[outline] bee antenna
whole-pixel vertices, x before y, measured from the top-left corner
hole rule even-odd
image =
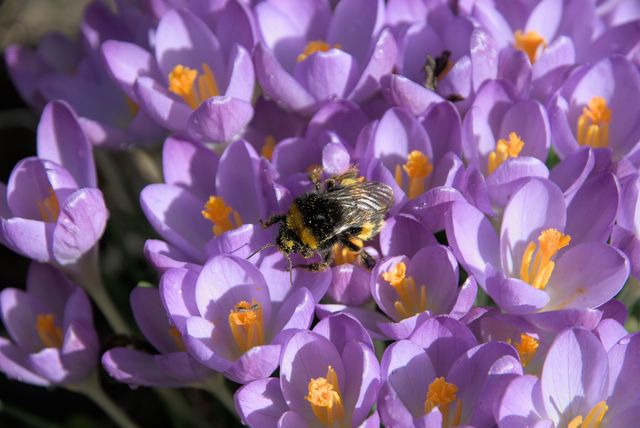
[[[246,258],[247,260],[254,256],[256,254],[270,247],[272,247],[276,245],[273,243],[267,243],[252,253],[247,257]]]

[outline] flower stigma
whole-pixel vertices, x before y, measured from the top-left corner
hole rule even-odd
[[[571,237],[555,229],[551,228],[542,231],[538,238],[539,247],[532,265],[533,255],[537,247],[533,241],[528,244],[522,256],[520,271],[520,279],[526,282],[537,289],[544,289],[548,282],[555,267],[555,262],[550,259],[561,249],[565,247],[570,243]]]
[[[190,108],[195,109],[204,101],[209,98],[219,95],[219,92],[216,79],[211,69],[207,64],[203,63],[202,68],[203,72],[200,76],[198,71],[182,65],[176,65],[168,76],[169,86],[169,91],[181,97]]]
[[[394,306],[402,320],[427,310],[427,304],[426,287],[423,285],[417,288],[415,281],[412,277],[406,277],[406,267],[405,263],[401,262],[394,266],[391,270],[383,273],[383,279],[389,283],[396,291],[400,298],[399,300],[394,302]]]
[[[273,135],[269,134],[264,138],[264,142],[262,147],[261,150],[261,155],[267,159],[270,160],[272,159],[273,152],[277,143]]]
[[[43,348],[61,348],[63,343],[63,333],[61,328],[56,325],[55,320],[55,316],[52,314],[38,314],[36,317],[36,330],[43,346]]]
[[[57,221],[60,211],[59,202],[53,188],[49,187],[49,195],[36,203],[41,219],[45,222],[50,223],[54,223]]]
[[[298,63],[303,61],[313,54],[317,52],[326,52],[332,49],[341,49],[342,46],[339,44],[334,44],[333,46],[326,42],[321,40],[312,40],[307,43],[304,48],[302,53],[299,54],[296,59]]]
[[[433,166],[428,157],[422,152],[418,150],[413,150],[407,157],[407,162],[403,165],[396,165],[395,174],[395,179],[399,186],[403,189],[403,178],[402,171],[405,171],[409,179],[408,190],[405,190],[409,199],[413,199],[424,192],[425,188],[425,179],[433,172]]]
[[[439,377],[429,384],[426,399],[424,405],[425,414],[428,414],[433,408],[437,407],[442,415],[442,428],[459,425],[462,414],[462,404],[457,398],[456,394],[459,390],[455,384],[446,382],[444,377]],[[455,412],[453,415],[453,420],[450,420],[450,415],[449,411],[451,406],[455,401]]]
[[[186,348],[183,341],[182,337],[178,329],[174,326],[170,326],[168,330],[168,335],[172,338],[177,349],[182,352],[186,352]]]
[[[599,428],[608,409],[606,402],[604,400],[599,402],[590,410],[585,418],[579,415],[572,419],[567,426],[567,428]]]
[[[609,139],[609,125],[611,121],[612,111],[608,108],[605,98],[598,96],[591,98],[586,107],[584,107],[582,115],[578,118],[577,129],[577,140],[579,145],[584,146],[589,146],[595,148],[603,148],[608,147]]]
[[[308,395],[304,397],[310,404],[314,414],[318,420],[326,427],[339,427],[343,426],[344,412],[337,375],[332,367],[328,366],[326,377],[312,378],[308,384]]]
[[[520,338],[520,342],[513,344],[518,353],[523,367],[526,367],[528,363],[532,360],[536,353],[539,346],[539,340],[525,333],[521,333]]]
[[[213,224],[212,230],[215,236],[219,236],[224,232],[240,227],[243,223],[239,214],[224,202],[223,198],[218,196],[210,196],[201,213],[203,217],[211,221]],[[233,223],[230,217],[231,215],[233,218]]]
[[[516,49],[520,50],[526,53],[528,57],[531,64],[534,64],[536,59],[537,53],[540,46],[544,48],[548,46],[543,36],[538,33],[534,31],[528,31],[527,33],[523,33],[521,30],[517,30],[514,34],[515,43],[514,44]]]
[[[518,157],[524,146],[524,143],[517,133],[511,132],[508,140],[503,139],[499,139],[496,144],[496,149],[489,153],[487,164],[488,173],[491,174],[502,164],[509,159]]]
[[[256,346],[264,345],[264,337],[262,308],[260,304],[253,300],[251,304],[246,301],[241,301],[234,306],[229,315],[228,320],[232,333],[239,350],[243,353]]]

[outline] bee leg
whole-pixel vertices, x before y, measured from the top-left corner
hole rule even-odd
[[[362,249],[359,254],[360,259],[363,264],[368,270],[372,270],[376,263],[374,258],[368,253],[363,249]]]
[[[263,228],[267,228],[275,224],[286,220],[286,215],[273,215],[270,217],[265,221],[264,221],[260,218],[260,223]]]

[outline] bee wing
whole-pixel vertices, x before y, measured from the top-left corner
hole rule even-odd
[[[382,183],[370,182],[365,182],[349,186],[339,188],[330,193],[332,199],[340,202],[346,208],[367,213],[374,213],[385,212],[389,210],[394,201],[393,191],[390,187]]]
[[[339,203],[343,208],[345,216],[342,222],[336,230],[335,234],[341,233],[355,226],[357,226],[377,215],[384,215],[390,208],[393,204],[394,198],[392,189],[385,184],[373,182],[364,182],[344,187],[340,187],[326,194],[332,200]]]

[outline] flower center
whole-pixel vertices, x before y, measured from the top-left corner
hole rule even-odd
[[[448,427],[460,424],[462,410],[461,401],[457,399],[456,393],[458,392],[457,386],[451,383],[446,382],[444,377],[438,377],[429,385],[426,399],[424,405],[425,414],[429,413],[436,406],[442,415],[442,427]],[[455,413],[453,416],[453,420],[449,420],[450,417],[449,412],[451,404],[455,402]]]
[[[302,53],[297,56],[297,62],[302,62],[310,56],[317,52],[326,52],[332,49],[340,49],[342,46],[339,44],[335,44],[332,46],[328,43],[324,41],[320,40],[313,40],[308,42],[305,46]]]
[[[547,47],[547,44],[543,36],[538,33],[534,31],[528,31],[526,34],[519,30],[517,30],[514,34],[515,43],[514,44],[516,49],[518,49],[526,53],[529,59],[531,64],[535,64],[536,55],[540,46]]]
[[[514,346],[519,354],[522,366],[525,367],[534,357],[539,346],[539,341],[533,337],[527,334],[523,333],[520,336],[520,342],[515,344]]]
[[[229,314],[228,321],[234,338],[239,349],[243,353],[256,346],[264,345],[263,319],[261,306],[254,299],[251,304],[246,301],[240,301]]]
[[[63,334],[62,329],[55,324],[55,316],[52,314],[38,314],[36,317],[36,329],[41,342],[44,348],[61,348],[63,343]]]
[[[524,142],[522,140],[514,131],[509,134],[509,140],[499,139],[496,144],[496,149],[489,154],[487,164],[488,173],[491,174],[502,164],[508,159],[518,157],[524,146]]]
[[[567,428],[599,428],[608,409],[606,402],[604,400],[599,402],[592,408],[584,419],[581,415],[579,415],[572,419],[567,426]]]
[[[308,384],[308,395],[304,397],[310,404],[314,414],[318,420],[326,427],[338,427],[343,426],[344,412],[337,375],[332,367],[328,366],[327,374],[325,377],[311,378]]]
[[[577,140],[580,146],[590,146],[596,148],[603,148],[608,146],[609,140],[609,126],[612,114],[604,98],[599,96],[596,96],[591,98],[586,107],[584,107],[582,115],[578,118],[577,129]]]
[[[168,334],[173,340],[175,344],[177,349],[182,352],[186,352],[186,348],[183,341],[182,337],[178,329],[174,326],[170,326],[168,330]]]
[[[395,174],[395,179],[399,186],[403,188],[403,170],[407,175],[409,180],[408,189],[405,189],[409,199],[413,199],[424,192],[425,188],[425,179],[433,172],[433,166],[428,158],[422,151],[415,150],[410,152],[404,165],[396,165]]]
[[[59,203],[56,195],[53,189],[50,186],[49,191],[49,196],[48,196],[37,202],[37,206],[41,219],[45,222],[50,223],[54,223],[57,221],[60,211]]]
[[[224,232],[228,231],[241,226],[243,223],[239,214],[224,202],[223,198],[218,196],[210,196],[201,213],[203,217],[209,220],[213,223],[212,229],[215,236],[218,236]],[[233,224],[230,217],[230,216],[233,216]]]
[[[356,261],[358,257],[358,253],[341,244],[336,244],[333,248],[333,257],[335,265],[352,264]],[[362,240],[357,238],[351,238],[351,242],[356,245],[360,248],[362,248],[364,244]]]
[[[424,285],[416,288],[415,280],[411,277],[406,277],[406,263],[400,262],[391,269],[383,274],[383,279],[389,283],[396,291],[400,299],[394,302],[394,306],[402,320],[427,310],[426,289]]]
[[[203,63],[202,68],[203,72],[200,76],[198,71],[182,65],[176,65],[168,76],[169,84],[169,91],[180,96],[185,102],[188,105],[194,110],[206,99],[219,95],[219,91],[215,77],[211,69],[207,64]]]
[[[530,242],[526,247],[522,257],[520,271],[520,279],[528,283],[537,289],[545,289],[556,263],[550,259],[561,249],[565,247],[570,243],[571,237],[562,233],[556,229],[551,228],[542,231],[538,238],[539,247],[537,252],[535,242]],[[535,260],[533,258],[534,252],[536,252]]]

